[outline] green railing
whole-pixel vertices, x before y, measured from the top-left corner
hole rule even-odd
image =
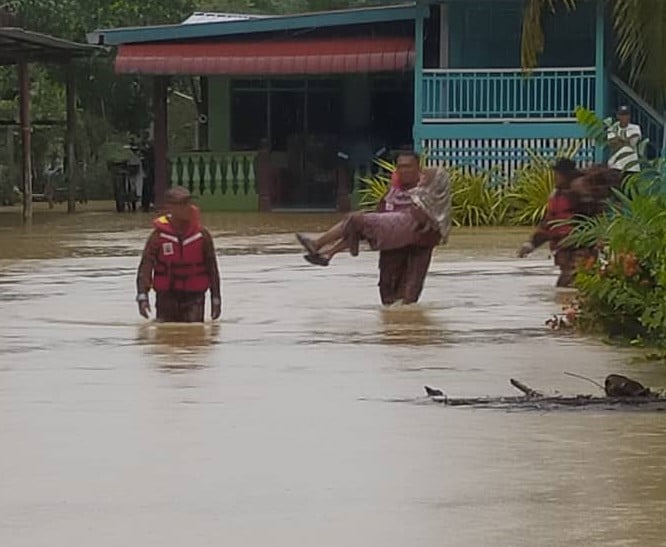
[[[257,181],[254,164],[256,152],[192,152],[175,154],[170,157],[170,184],[184,186],[196,197],[198,203],[203,210],[214,211],[250,211],[254,212],[259,210],[259,197],[257,191]],[[352,209],[357,209],[360,201],[360,191],[364,186],[362,178],[371,174],[369,166],[356,169],[351,175],[351,185],[350,200]]]
[[[232,211],[258,211],[258,203],[257,184],[254,165],[256,152],[191,152],[172,155],[170,159],[170,185],[180,185],[189,189],[203,210]]]
[[[517,69],[425,69],[422,75],[423,85],[422,122],[440,122],[499,119],[520,121],[531,120],[569,120],[574,118],[573,112],[579,104],[594,110],[596,80],[594,67],[577,67],[573,68],[538,68],[528,75]]]

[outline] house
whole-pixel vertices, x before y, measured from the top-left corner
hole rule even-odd
[[[208,208],[232,210],[327,208],[348,209],[358,187],[358,171],[366,168],[377,151],[412,145],[427,152],[428,162],[500,169],[509,175],[526,160],[528,148],[550,156],[585,137],[572,112],[580,105],[608,116],[618,100],[631,104],[636,118],[653,142],[661,142],[663,121],[633,90],[614,75],[615,63],[605,0],[582,1],[576,11],[547,18],[545,49],[538,69],[526,76],[520,69],[520,42],[523,0],[418,0],[414,3],[327,12],[277,16],[229,14],[195,14],[182,24],[94,31],[89,37],[90,43],[117,47],[115,66],[118,73],[154,77],[154,134],[157,195],[165,190],[166,182],[188,185]],[[207,129],[202,150],[169,155],[167,149],[167,88],[170,77],[199,77],[205,109],[199,120]],[[584,140],[577,157],[583,163],[601,159],[592,143]]]

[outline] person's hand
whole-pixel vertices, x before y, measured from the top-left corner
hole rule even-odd
[[[211,302],[211,317],[213,320],[217,320],[221,315],[222,311],[222,305],[221,300],[217,298],[213,298]]]
[[[139,295],[137,298],[138,307],[140,315],[145,318],[149,320],[151,310],[150,303],[147,295]]]
[[[525,242],[520,248],[517,254],[519,258],[523,258],[527,256],[532,252],[534,251],[534,246],[529,242]]]

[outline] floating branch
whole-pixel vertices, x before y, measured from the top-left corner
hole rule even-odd
[[[441,390],[429,386],[425,388],[428,398],[433,401],[447,406],[464,407],[506,409],[526,409],[553,410],[569,408],[626,409],[638,409],[654,411],[666,411],[666,397],[643,386],[638,382],[621,375],[611,374],[605,380],[604,387],[589,378],[583,378],[603,388],[606,395],[597,397],[586,394],[580,394],[572,396],[552,395],[545,395],[516,379],[510,379],[510,384],[524,394],[520,396],[456,398],[447,397]],[[580,376],[568,372],[569,376]]]

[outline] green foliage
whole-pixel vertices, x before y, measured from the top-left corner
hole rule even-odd
[[[359,204],[362,209],[367,210],[375,210],[380,202],[387,193],[390,187],[390,174],[380,173],[369,177],[364,177],[360,179],[363,186],[360,191],[360,200]]]
[[[576,277],[576,287],[580,290],[578,324],[582,329],[598,329],[609,335],[661,345],[666,344],[666,198],[663,194],[652,191],[653,185],[664,183],[663,179],[651,177],[627,186],[622,194],[618,192],[606,215],[591,219],[579,219],[573,222],[574,230],[565,243],[581,246],[597,245],[603,249],[599,260],[582,265]]]
[[[505,223],[507,218],[508,206],[503,186],[492,185],[494,172],[490,171],[483,172],[479,171],[468,172],[461,169],[453,169],[449,171],[452,185],[452,217],[454,226],[471,226],[476,227],[486,225],[499,225]]]
[[[530,69],[537,66],[539,56],[543,53],[545,43],[545,39],[542,25],[544,12],[548,11],[554,13],[556,9],[557,0],[526,0],[524,4],[523,13],[523,21],[521,37],[521,62],[523,67]],[[567,10],[575,9],[575,0],[559,0]]]

